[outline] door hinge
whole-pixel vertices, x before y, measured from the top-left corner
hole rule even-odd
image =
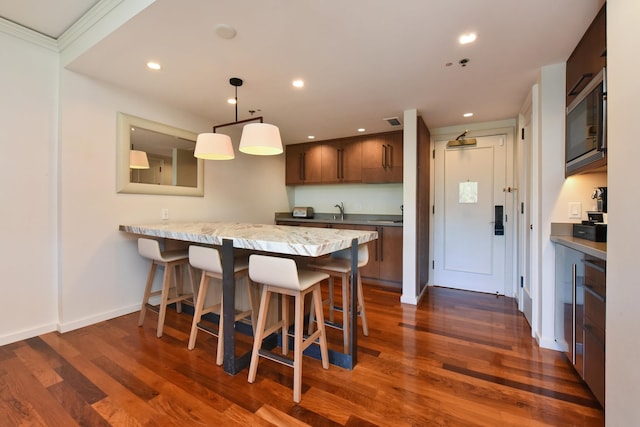
[[[435,262],[436,261],[432,260],[432,268],[434,271],[435,267]]]
[[[505,214],[505,223],[508,222],[508,216],[509,215]]]
[[[521,202],[521,214],[524,214],[524,202]]]
[[[435,159],[435,149],[433,149],[432,154],[432,158]]]
[[[523,288],[524,286],[524,277],[522,276],[520,276],[520,287]]]
[[[525,140],[525,128],[522,128],[521,131],[521,139],[524,140]]]
[[[432,208],[432,213],[434,216],[435,212],[435,205],[433,205]]]

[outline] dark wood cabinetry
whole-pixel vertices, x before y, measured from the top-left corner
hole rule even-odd
[[[402,183],[403,177],[403,131],[395,131],[386,133],[349,137],[311,143],[295,144],[286,146],[286,160],[285,185],[291,185],[352,183]]]
[[[326,184],[337,183],[357,183],[362,181],[362,147],[358,138],[344,138],[341,139],[322,142],[321,155],[322,159],[321,174],[321,181]]]
[[[567,61],[566,70],[566,100],[568,106],[596,74],[602,70],[606,65],[606,3],[602,8],[589,27]]]
[[[589,84],[607,66],[606,11],[606,2],[594,19],[567,61],[566,66],[566,109],[577,107],[571,103],[580,99],[579,95]],[[606,171],[607,159],[607,151],[605,147],[601,152],[601,156],[579,167],[574,166],[567,169],[566,176],[595,171]],[[595,109],[598,115],[602,115],[602,111]],[[606,122],[601,125],[606,130]],[[606,89],[606,73],[604,73],[605,83]],[[571,124],[567,123],[568,130]],[[569,145],[566,150],[569,152]],[[569,138],[566,143],[569,144]]]
[[[403,135],[401,131],[397,131],[382,134],[370,135],[364,138],[362,144],[363,146],[362,151],[363,155],[362,162],[362,181],[366,183],[395,183],[402,182],[403,168]]]
[[[584,380],[600,403],[604,408],[605,402],[605,333],[606,301],[606,261],[562,245],[556,245],[556,313],[555,340],[564,351],[578,373]]]
[[[584,341],[583,358],[584,368],[583,373],[584,379],[600,403],[604,406],[605,396],[605,329],[606,307],[606,261],[586,256],[584,262],[584,288],[585,292],[584,299]]]
[[[321,146],[311,143],[286,145],[286,162],[285,181],[286,185],[317,184],[321,182]]]
[[[360,269],[361,275],[365,281],[376,284],[398,288],[402,288],[402,265],[403,227],[397,226],[387,226],[355,224],[331,222],[313,222],[289,221],[275,221],[279,225],[287,225],[313,227],[328,228],[335,228],[378,231],[378,239],[367,243],[369,246],[369,260],[368,264]]]

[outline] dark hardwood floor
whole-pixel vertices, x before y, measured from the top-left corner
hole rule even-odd
[[[52,333],[0,347],[0,425],[87,426],[187,425],[372,426],[423,426],[440,425],[473,426],[604,425],[602,409],[561,353],[539,348],[530,336],[530,329],[512,299],[434,287],[418,307],[400,305],[398,293],[367,286],[365,295],[370,337],[359,336],[359,363],[352,372],[332,366],[325,371],[318,360],[305,357],[303,368],[303,395],[300,405],[292,402],[292,369],[261,359],[256,382],[248,385],[246,370],[232,377],[214,364],[216,338],[200,332],[195,351],[186,350],[191,316],[169,311],[163,338],[155,338],[156,315],[149,312],[144,327],[138,328],[136,313],[63,334]],[[239,348],[248,350],[251,340],[242,338]],[[340,345],[340,335],[331,334],[332,344]]]

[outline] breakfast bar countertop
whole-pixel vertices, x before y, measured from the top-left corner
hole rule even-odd
[[[233,247],[237,248],[276,253],[316,257],[351,247],[352,239],[357,238],[359,244],[368,242],[378,238],[376,231],[326,228],[313,228],[277,225],[228,222],[175,222],[168,221],[159,223],[134,225],[120,225],[120,230],[135,234],[212,245],[222,245],[224,239],[233,240]]]

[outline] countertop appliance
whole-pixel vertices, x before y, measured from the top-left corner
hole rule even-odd
[[[604,217],[604,212],[588,212],[588,220],[584,221],[580,224],[573,224],[573,236],[596,242],[607,242],[607,224],[603,223]]]
[[[314,209],[311,207],[294,207],[292,211],[292,217],[297,218],[313,218],[314,216]]]
[[[603,68],[584,88],[567,108],[566,125],[566,172],[570,173],[582,167],[604,158],[606,149],[606,123],[607,119],[606,108],[606,68]]]

